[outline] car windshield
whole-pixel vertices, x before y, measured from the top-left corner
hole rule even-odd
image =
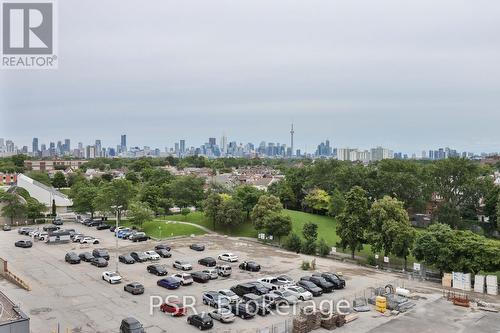
[[[119,275],[115,273],[112,273],[108,275],[111,277],[119,277]]]
[[[281,294],[285,297],[289,297],[294,295],[289,291],[285,291]]]

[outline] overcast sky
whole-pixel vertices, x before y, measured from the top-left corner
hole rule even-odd
[[[379,144],[399,151],[414,152],[444,146],[473,151],[500,151],[500,0],[414,0],[410,1],[392,0],[305,0],[301,1],[287,0],[175,0],[139,1],[59,0],[59,69],[51,71],[0,71],[0,137],[10,138],[20,145],[31,145],[31,138],[37,135],[43,143],[71,137],[73,145],[80,141],[89,144],[98,139],[111,146],[118,144],[120,134],[127,133],[129,145],[148,145],[163,148],[182,138],[187,139],[187,146],[203,144],[211,135],[219,139],[224,132],[230,141],[257,143],[261,140],[288,143],[290,122],[294,121],[296,147],[312,152],[320,141],[329,138],[334,146],[368,148]]]

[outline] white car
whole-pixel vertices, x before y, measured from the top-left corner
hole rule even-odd
[[[83,244],[99,244],[99,240],[95,238],[91,237],[82,237],[84,238],[80,239],[80,243]]]
[[[230,302],[231,303],[235,303],[239,301],[239,296],[232,291],[228,289],[221,289],[217,291],[219,292],[218,293],[228,298]]]
[[[192,284],[193,283],[193,279],[191,275],[187,273],[176,273],[178,274],[173,274],[172,277],[173,277],[179,280],[179,281],[183,286]]]
[[[149,260],[155,260],[153,261],[160,260],[160,256],[154,251],[146,251],[145,253],[149,258]]]
[[[105,271],[102,275],[102,279],[112,284],[120,283],[122,279],[122,277],[116,273],[114,272]]]
[[[265,287],[271,290],[279,290],[283,288],[286,284],[282,282],[281,282],[275,277],[266,277],[262,278],[259,278],[257,281],[261,282]]]
[[[173,264],[173,267],[177,269],[186,270],[192,270],[193,267],[192,267],[191,263],[188,262],[183,260],[175,260]]]
[[[32,231],[30,231],[28,235],[32,237],[36,238],[36,236],[41,232],[37,229],[36,229]]]
[[[218,273],[216,269],[214,268],[208,268],[203,270],[202,271],[202,272],[208,274],[210,277],[210,279],[217,279],[218,277]]]
[[[41,231],[43,232],[38,233],[35,237],[37,239],[41,241],[45,241],[48,235],[48,234],[49,233]]]
[[[220,260],[228,262],[237,262],[239,257],[231,253],[223,253],[219,255],[218,258]]]
[[[295,284],[294,280],[289,276],[287,275],[281,275],[276,277],[279,282],[286,284],[284,285],[290,285],[290,286]]]
[[[300,300],[302,301],[311,300],[313,297],[312,293],[299,286],[286,286],[284,289],[289,292]]]

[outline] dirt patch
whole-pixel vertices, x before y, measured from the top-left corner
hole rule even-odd
[[[38,315],[42,313],[48,313],[52,311],[52,309],[48,307],[43,307],[39,308],[31,309],[30,312],[31,315]]]

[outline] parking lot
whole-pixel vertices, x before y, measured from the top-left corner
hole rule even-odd
[[[197,283],[174,290],[168,290],[155,285],[159,277],[146,272],[147,263],[136,263],[131,265],[119,264],[119,272],[123,279],[121,284],[111,285],[101,279],[102,272],[115,270],[116,255],[137,251],[151,250],[159,243],[151,240],[139,243],[133,243],[127,240],[118,240],[119,250],[115,250],[115,238],[109,230],[98,230],[75,223],[65,223],[64,228],[71,228],[100,240],[98,245],[83,245],[72,243],[51,245],[35,241],[32,248],[25,249],[15,248],[13,244],[16,240],[29,238],[18,234],[16,230],[0,233],[0,255],[8,260],[10,269],[25,279],[33,289],[29,293],[5,281],[0,280],[0,288],[30,316],[32,332],[55,332],[59,326],[61,332],[118,332],[121,319],[132,315],[143,323],[148,333],[163,332],[198,332],[196,328],[188,325],[185,318],[175,318],[168,316],[157,309],[150,316],[150,296],[165,297],[169,295],[194,296],[197,300],[195,308],[198,312],[214,310],[200,301],[203,291],[227,289],[236,284],[267,276],[286,274],[296,279],[311,273],[300,270],[302,260],[312,258],[252,242],[212,235],[172,240],[167,242],[172,248],[172,258],[163,258],[158,262],[168,266],[168,275],[179,271],[171,267],[173,262],[178,259],[190,261],[193,265],[193,271],[200,271],[206,267],[197,264],[198,259],[208,256],[216,258],[220,253],[228,251],[238,255],[240,260],[254,260],[262,266],[261,272],[248,272],[238,269],[238,263],[232,263],[233,273],[229,278],[219,278],[204,284]],[[314,299],[340,299],[374,286],[380,286],[397,279],[396,275],[369,269],[325,258],[317,258],[317,271],[341,272],[346,280],[347,288]],[[214,323],[213,331],[253,332],[261,328],[284,325],[292,317],[273,314],[264,317],[258,316],[249,320],[236,319],[234,323],[228,324]],[[107,268],[98,268],[85,262],[73,266],[64,261],[65,253],[72,251],[78,253],[90,251],[95,248],[108,248],[111,257]],[[366,332],[388,323],[392,319],[372,312],[360,314],[360,318],[342,329],[359,332]],[[127,283],[138,281],[146,287],[143,295],[132,295],[123,291],[123,286]],[[189,245],[196,242],[206,245],[205,251],[199,252],[189,249]],[[420,303],[435,301],[440,297],[438,292],[421,299]],[[385,327],[384,331],[390,331],[390,327]]]

